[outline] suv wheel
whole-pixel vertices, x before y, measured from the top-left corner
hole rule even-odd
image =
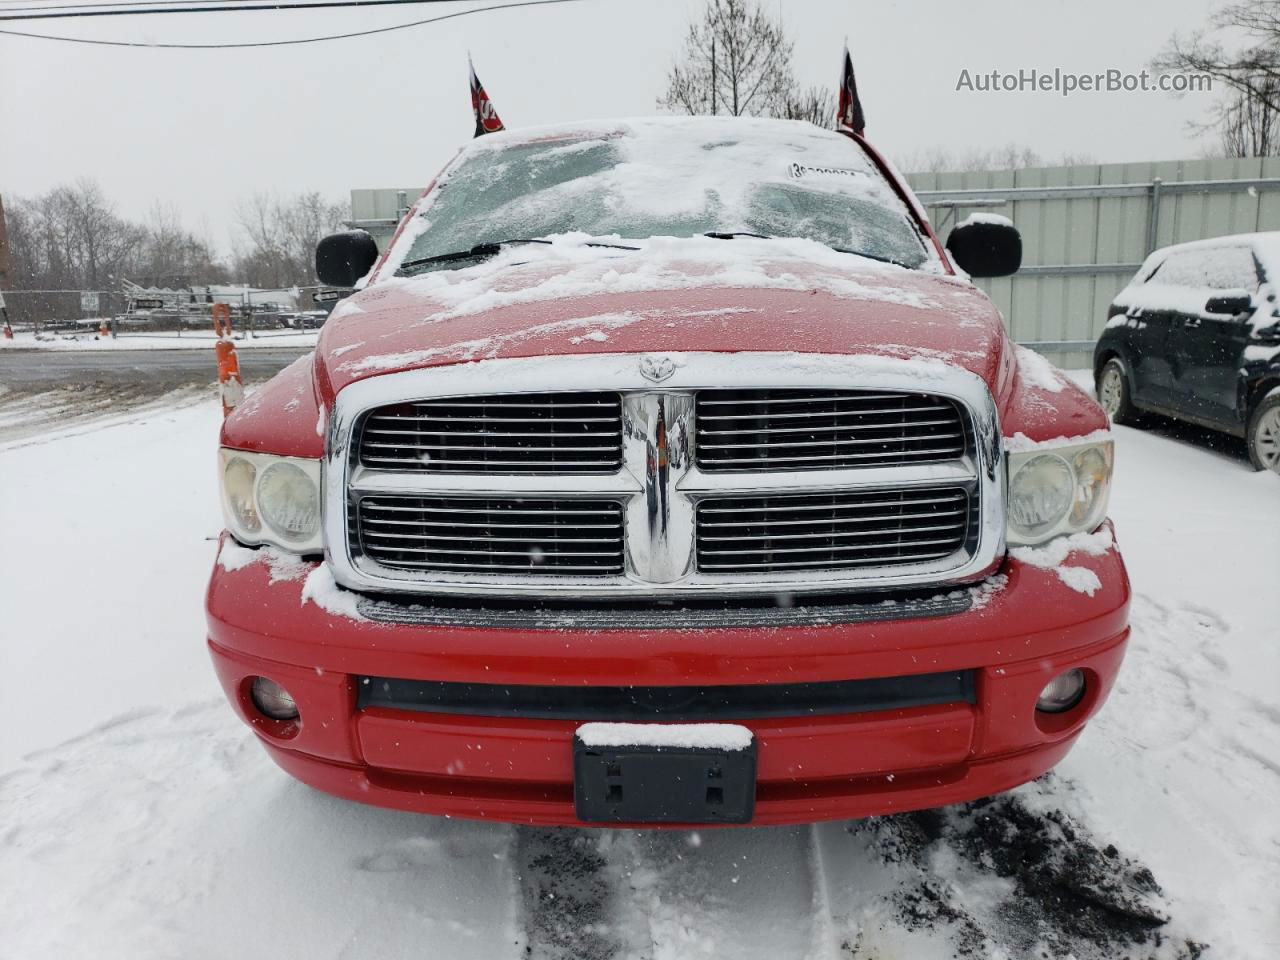
[[[1111,422],[1119,424],[1130,422],[1134,419],[1134,409],[1130,401],[1128,381],[1123,364],[1119,359],[1111,358],[1103,367],[1097,378],[1096,389],[1098,400]]]
[[[1248,433],[1248,448],[1251,461],[1257,469],[1269,469],[1280,474],[1280,394],[1274,393],[1257,406],[1251,418]]]

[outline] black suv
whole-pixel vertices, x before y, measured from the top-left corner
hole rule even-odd
[[[1223,237],[1167,247],[1153,253],[1109,308],[1107,324],[1095,348],[1094,371],[1099,401],[1113,421],[1122,424],[1144,409],[1244,437],[1255,467],[1280,472],[1280,292],[1280,232]]]

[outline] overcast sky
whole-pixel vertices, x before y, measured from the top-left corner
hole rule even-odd
[[[142,218],[155,203],[174,205],[186,222],[225,252],[235,240],[235,203],[250,194],[318,190],[337,200],[353,187],[421,186],[473,132],[465,65],[468,48],[501,116],[509,127],[577,119],[650,114],[700,0],[583,0],[577,3],[487,13],[366,38],[290,47],[232,51],[121,49],[0,36],[0,194],[31,195],[82,177],[96,178],[124,215]],[[956,152],[1015,141],[1049,158],[1084,153],[1103,161],[1189,158],[1204,150],[1186,122],[1206,119],[1217,95],[1000,93],[956,92],[961,70],[1141,71],[1171,33],[1200,27],[1214,6],[1206,0],[1165,0],[1158,6],[1102,0],[876,0],[772,0],[795,43],[797,73],[804,82],[837,84],[841,39],[848,35],[872,140],[896,159],[942,144]],[[282,39],[396,24],[465,7],[461,4],[393,8],[63,20],[1,26],[78,36],[142,41],[201,42]]]

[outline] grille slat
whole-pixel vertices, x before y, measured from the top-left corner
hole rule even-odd
[[[437,459],[374,457],[364,457],[367,465],[374,466],[393,465],[418,469],[427,472],[447,472],[488,473],[494,470],[473,470],[472,467],[514,467],[523,469],[505,470],[499,472],[516,474],[533,473],[607,473],[616,469],[616,461],[584,461],[558,463],[553,467],[544,464],[535,469],[531,467],[531,462],[525,459],[511,460],[482,459],[478,460],[461,460],[449,459],[446,466],[441,466]]]
[[[824,446],[839,447],[843,446],[876,444],[883,445],[886,441],[880,438],[847,438],[843,439],[828,439],[817,441]],[[708,450],[758,449],[760,445],[756,443],[721,443],[703,444],[701,449]],[[770,442],[768,446],[772,449],[808,448],[815,445],[814,440],[808,441],[796,441]],[[930,434],[929,441],[936,441],[957,439],[963,436],[959,433],[952,434]]]
[[[936,407],[865,409],[851,409],[826,411],[825,415],[831,416],[924,413],[939,413],[947,411],[945,406]],[[759,420],[760,412],[746,414],[727,414],[709,413],[704,410],[701,417],[709,421],[748,421]],[[803,412],[769,412],[770,419],[778,420],[803,419],[813,419],[815,414],[812,410]]]
[[[903,532],[900,528],[882,528],[880,529],[833,533],[828,532],[814,533],[786,533],[788,540],[805,540],[820,539],[835,540],[845,538],[859,538],[875,536],[895,535]],[[709,536],[704,534],[701,540],[705,543],[738,543],[758,539],[749,535],[727,536]],[[948,530],[953,532],[961,523],[930,525],[913,528],[911,532],[915,534]],[[727,552],[754,552],[749,550]]]
[[[801,469],[837,469],[844,465],[853,466],[865,466],[869,463],[883,464],[886,456],[892,456],[894,465],[951,459],[955,447],[928,448],[911,451],[902,451],[892,455],[881,452],[842,453],[803,455],[777,454],[770,457],[768,448],[759,447],[760,456],[747,458],[717,456],[709,459],[712,465],[703,464],[703,468],[710,470],[746,465],[774,471]]]
[[[696,447],[698,466],[704,470],[810,470],[936,462],[963,457],[966,445],[965,424],[957,405],[948,399],[927,394],[785,389],[702,390],[697,396]]]
[[[439,400],[422,400],[378,408],[365,418],[360,431],[359,462],[368,467],[432,473],[581,474],[617,472],[621,465],[621,397],[618,393],[592,392],[502,395]]]
[[[740,429],[706,429],[702,431],[703,436],[733,436],[765,434],[792,434],[889,430],[898,430],[901,424],[865,424],[855,422],[826,426],[774,427],[766,428],[744,427]],[[950,426],[955,422],[948,419],[911,421],[912,426]]]
[[[701,563],[699,569],[709,572],[751,572],[758,573],[789,570],[837,569],[880,564],[901,564],[909,562],[924,562],[943,558],[949,555],[951,551],[917,554],[908,554],[898,553],[891,555],[865,557],[854,560],[834,560],[817,564],[808,561],[786,562],[752,562],[727,564]]]
[[[789,404],[830,403],[833,398],[848,401],[898,400],[908,395],[893,393],[868,393],[858,392],[854,393],[833,391],[797,391],[783,390],[755,391],[722,391],[726,393],[761,393],[776,394],[780,396],[766,396],[757,398],[753,401],[758,404]],[[734,405],[743,402],[738,398],[725,398],[709,397],[704,401],[707,406]],[[820,393],[825,395],[810,395]]]
[[[697,558],[699,571],[718,573],[766,573],[770,571],[837,569],[874,565],[900,565],[942,559],[965,547],[971,515],[965,487],[817,494],[797,494],[706,499],[698,504],[696,516]],[[729,515],[734,518],[731,523],[709,519]]]
[[[619,502],[565,498],[456,497],[380,495],[363,497],[354,506],[354,527],[364,554],[382,566],[419,571],[613,575],[623,572],[622,506]]]

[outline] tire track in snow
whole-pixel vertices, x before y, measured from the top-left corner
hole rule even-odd
[[[705,960],[738,957],[796,960],[831,957],[824,945],[829,936],[815,882],[812,835],[808,827],[626,831],[557,829],[519,831],[518,858],[529,956],[535,960]]]
[[[629,865],[631,894],[647,925],[653,960],[698,960],[728,957],[787,958],[791,960],[824,956],[825,925],[821,922],[819,888],[816,883],[812,832],[806,827],[759,827],[740,829],[628,832],[619,845],[619,854]]]
[[[607,832],[566,828],[518,828],[516,846],[516,863],[520,885],[527,954],[534,960],[610,960],[630,954],[636,946],[644,947],[644,942],[628,935],[630,926],[625,919],[626,886],[610,867],[609,855],[615,835]]]

